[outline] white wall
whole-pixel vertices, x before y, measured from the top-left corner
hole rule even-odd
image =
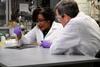
[[[78,4],[80,11],[82,11],[87,14],[94,18],[96,20],[100,20],[100,18],[97,16],[100,15],[100,10],[97,10],[92,4],[91,6],[91,1],[89,0],[75,0]]]
[[[90,15],[89,6],[89,1],[85,0],[75,0],[78,4],[80,11],[82,11],[89,15]]]

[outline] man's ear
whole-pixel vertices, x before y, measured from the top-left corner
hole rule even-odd
[[[63,18],[67,15],[65,14],[63,14],[62,17]]]
[[[64,18],[64,15],[62,15],[62,18]]]
[[[64,18],[68,16],[69,15],[64,14],[62,18]]]

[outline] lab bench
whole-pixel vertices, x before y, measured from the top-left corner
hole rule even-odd
[[[3,67],[93,67],[93,63],[95,62],[99,62],[100,60],[100,59],[88,56],[76,55],[71,56],[69,55],[52,55],[49,53],[49,49],[47,48],[43,48],[39,46],[35,46],[32,48],[26,48],[20,49],[14,48],[16,49],[6,48],[0,49],[0,66]]]

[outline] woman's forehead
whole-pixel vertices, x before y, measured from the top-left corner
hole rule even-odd
[[[44,18],[42,14],[38,14],[38,18]]]

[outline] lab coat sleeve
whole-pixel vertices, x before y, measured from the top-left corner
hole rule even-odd
[[[55,42],[54,40],[50,48],[50,53],[53,54],[62,54],[66,53],[67,54],[66,52],[68,52],[70,48],[71,48],[78,45],[78,44],[80,40],[79,36],[81,35],[78,34],[79,30],[79,24],[75,23],[72,22],[72,23],[67,24],[64,28],[61,33],[56,39]]]
[[[59,34],[63,28],[62,24],[55,22],[54,22],[51,28],[45,38],[45,40],[47,40],[51,42],[51,43],[55,40],[58,35],[59,37]]]
[[[31,44],[31,43],[36,41],[36,31],[37,27],[35,27],[26,34],[21,38],[23,39],[21,39],[23,44]]]

